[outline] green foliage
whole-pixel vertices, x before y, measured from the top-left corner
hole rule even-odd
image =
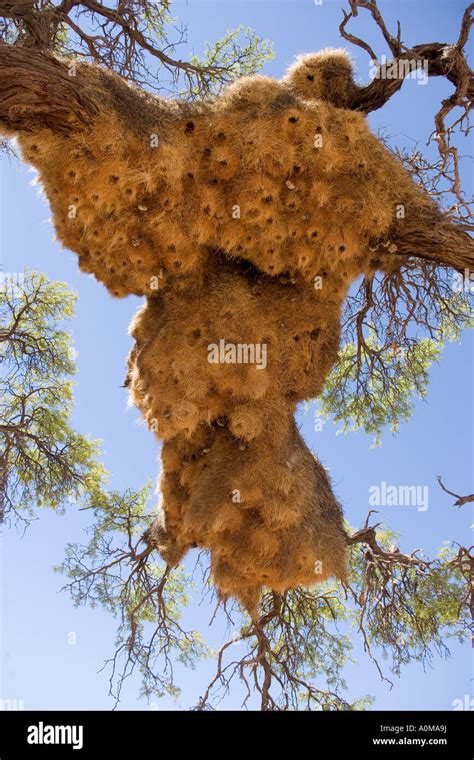
[[[244,706],[254,707],[256,698],[260,698],[260,708],[266,710],[361,710],[369,708],[373,699],[368,695],[350,702],[343,696],[347,687],[343,671],[352,658],[355,637],[360,637],[365,652],[382,679],[391,684],[390,675],[400,675],[402,666],[417,662],[425,666],[431,664],[435,654],[446,657],[450,654],[448,644],[453,639],[463,643],[471,638],[473,626],[471,614],[472,576],[472,555],[465,547],[445,545],[433,560],[425,558],[420,550],[404,555],[396,545],[397,535],[382,526],[367,524],[355,534],[347,525],[350,548],[350,567],[347,582],[328,581],[313,588],[296,588],[280,594],[269,591],[262,593],[260,619],[251,621],[241,613],[239,619],[239,631],[218,652],[216,673],[199,704],[199,709],[209,709],[228,693],[234,681],[240,680],[244,687]],[[233,649],[235,644],[241,645],[236,658]]]
[[[354,287],[348,298],[343,319],[342,343],[338,359],[327,380],[317,406],[317,415],[342,423],[340,432],[362,429],[374,437],[374,445],[380,445],[382,431],[388,426],[392,433],[411,416],[416,398],[426,398],[429,381],[429,371],[435,361],[439,361],[445,343],[459,341],[462,330],[474,327],[471,294],[455,289],[452,274],[428,263],[413,260],[405,263],[395,273],[367,278]]]
[[[380,444],[382,430],[388,425],[391,432],[396,432],[400,424],[408,421],[412,413],[415,399],[426,397],[429,380],[429,370],[433,362],[439,359],[442,348],[442,343],[426,337],[413,345],[406,351],[390,347],[384,349],[381,358],[383,365],[383,372],[373,371],[362,393],[347,394],[347,384],[357,385],[361,370],[357,360],[357,346],[352,343],[345,344],[340,351],[338,361],[331,373],[320,399],[320,413],[323,418],[332,417],[335,423],[343,422],[341,432],[346,433],[350,430],[362,429],[367,433],[374,436],[375,446]],[[377,354],[381,349],[372,336],[367,339],[367,346]]]
[[[110,693],[118,704],[124,680],[136,670],[141,674],[141,694],[147,698],[166,694],[176,697],[181,693],[174,679],[173,665],[177,662],[193,669],[197,662],[209,652],[199,631],[186,631],[181,624],[182,615],[196,588],[182,566],[170,571],[142,536],[152,520],[148,506],[150,495],[150,484],[137,491],[100,493],[88,507],[93,517],[87,532],[90,538],[87,545],[71,544],[67,545],[65,560],[57,569],[69,578],[67,586],[75,605],[99,606],[111,612],[119,620],[114,657],[107,663],[111,666]]]
[[[194,65],[205,68],[219,66],[227,70],[226,82],[215,77],[210,79],[206,94],[217,94],[224,84],[245,75],[251,75],[257,73],[267,61],[271,60],[274,56],[273,46],[269,41],[261,38],[251,29],[242,25],[233,30],[230,30],[219,40],[214,43],[206,43],[203,57],[193,56],[190,62]],[[203,95],[202,89],[195,87],[190,94],[196,96]]]
[[[59,326],[73,317],[75,296],[64,283],[50,281],[42,274],[26,272],[14,281],[6,280],[0,292],[0,362],[3,370],[0,382],[0,496],[4,515],[27,518],[32,516],[36,507],[62,508],[67,500],[78,500],[95,492],[104,482],[105,472],[98,460],[99,445],[71,428],[71,416],[73,405],[73,384],[70,378],[75,372],[74,352],[71,336]]]
[[[471,637],[472,620],[469,605],[471,579],[466,563],[462,565],[453,546],[445,546],[432,561],[423,557],[419,550],[409,555],[402,554],[396,546],[396,534],[382,527],[374,533],[374,541],[352,545],[351,553],[349,586],[354,603],[350,614],[363,638],[366,651],[375,660],[374,651],[391,660],[390,671],[400,676],[401,666],[420,661],[424,666],[431,663],[434,654],[449,656],[447,642],[451,639],[466,641]]]
[[[351,639],[344,631],[350,618],[350,611],[341,583],[327,582],[314,589],[292,589],[282,596],[279,614],[269,620],[265,630],[272,653],[272,662],[276,678],[286,685],[282,697],[288,700],[288,705],[291,709],[354,710],[364,709],[370,705],[371,699],[367,696],[350,703],[341,694],[348,687],[343,676],[343,669],[351,659],[352,647]],[[265,610],[265,600],[264,596],[263,604]]]
[[[30,27],[27,22],[33,15],[35,32],[34,46],[74,61],[86,60],[113,70],[137,84],[187,98],[201,97],[216,93],[223,85],[241,75],[256,73],[273,54],[271,44],[261,38],[251,29],[241,26],[229,31],[218,41],[206,44],[203,56],[192,56],[187,62],[178,52],[179,47],[187,42],[187,28],[171,13],[172,3],[167,0],[124,0],[106,5],[74,3],[72,7],[47,0],[27,11],[23,8],[9,13],[8,17],[0,18],[0,42],[21,45],[29,42]]]
[[[49,281],[44,275],[26,271],[23,275],[5,279],[0,295],[0,360],[2,367],[0,410],[0,456],[1,494],[5,517],[27,520],[34,516],[36,508],[45,506],[62,512],[67,502],[77,502],[93,516],[88,531],[90,540],[86,546],[68,544],[62,570],[69,576],[69,586],[74,602],[104,608],[120,619],[116,642],[117,650],[112,666],[112,682],[119,670],[119,662],[123,664],[123,678],[136,667],[142,672],[143,694],[179,694],[173,678],[173,663],[180,662],[190,668],[207,651],[199,633],[185,631],[178,622],[194,588],[182,569],[169,572],[161,561],[153,559],[141,536],[152,520],[149,508],[150,484],[137,491],[121,493],[106,490],[107,474],[99,460],[99,445],[74,430],[71,425],[75,355],[71,335],[62,327],[73,317],[76,297],[64,283]],[[121,678],[117,677],[117,700],[120,694]]]

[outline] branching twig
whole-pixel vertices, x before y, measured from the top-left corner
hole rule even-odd
[[[437,479],[439,484],[444,491],[455,498],[454,506],[460,507],[465,505],[465,504],[470,502],[474,502],[474,494],[462,496],[451,491],[446,488],[443,483],[440,476],[438,474]]]

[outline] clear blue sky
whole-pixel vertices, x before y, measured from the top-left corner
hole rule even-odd
[[[348,521],[355,526],[362,525],[368,510],[368,487],[385,479],[388,483],[429,485],[429,510],[421,513],[412,507],[382,507],[381,518],[401,535],[401,548],[409,551],[421,545],[431,555],[448,538],[470,545],[472,519],[467,507],[458,511],[436,485],[436,475],[442,473],[445,483],[462,493],[470,493],[473,444],[473,340],[465,335],[461,344],[446,347],[441,363],[434,367],[428,400],[417,404],[412,420],[395,437],[385,434],[382,449],[370,449],[371,439],[362,433],[336,437],[336,428],[327,423],[322,432],[314,433],[311,413],[301,418],[305,439],[330,470]],[[107,696],[107,676],[97,671],[113,650],[115,624],[102,610],[74,609],[67,595],[59,593],[61,577],[53,573],[52,566],[61,562],[67,541],[82,541],[86,518],[72,507],[64,518],[43,512],[22,539],[12,531],[1,545],[1,616],[2,652],[0,698],[20,698],[28,709],[111,709],[112,701]],[[68,282],[78,293],[77,314],[72,329],[79,354],[74,423],[81,432],[103,440],[104,459],[115,488],[138,487],[158,474],[158,450],[152,435],[140,424],[138,411],[126,409],[127,395],[122,386],[125,363],[130,344],[126,328],[141,299],[113,300],[102,287],[77,269],[75,256],[54,244],[48,206],[31,184],[35,173],[4,161],[2,169],[2,262],[4,271],[19,272],[25,266],[45,272],[51,278]],[[218,38],[228,29],[244,23],[274,42],[276,58],[265,67],[265,74],[280,77],[296,54],[342,44],[337,34],[343,0],[315,5],[312,0],[219,0],[174,2],[174,11],[188,26],[188,50],[200,54],[206,41]],[[346,669],[349,699],[371,694],[378,709],[451,709],[452,701],[468,693],[472,676],[470,646],[453,645],[451,660],[434,659],[433,668],[425,672],[420,664],[406,668],[391,691],[356,645],[359,662]],[[431,130],[434,105],[451,90],[448,84],[431,79],[425,87],[410,80],[385,108],[370,117],[372,129],[380,129],[402,145],[424,144]],[[464,4],[453,0],[383,2],[379,4],[390,26],[400,18],[404,42],[455,41]],[[180,680],[183,692],[177,704],[166,698],[159,703],[160,709],[187,708],[195,702],[213,666],[206,663],[193,672],[182,669]],[[188,618],[217,644],[225,634],[220,624],[209,631],[210,607],[193,605]],[[138,683],[132,678],[123,692],[122,709],[147,709],[146,703],[137,699]],[[380,42],[362,11],[353,32],[376,44]],[[367,81],[368,57],[352,50],[361,80]],[[77,645],[68,645],[68,632],[77,634]],[[231,698],[225,705],[238,709],[238,698]]]

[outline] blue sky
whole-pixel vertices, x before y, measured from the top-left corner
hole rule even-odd
[[[382,507],[380,518],[401,535],[400,547],[409,551],[421,545],[429,556],[448,538],[470,545],[472,519],[467,507],[458,511],[436,485],[436,475],[441,473],[446,484],[461,493],[471,492],[473,437],[472,391],[473,371],[473,339],[466,334],[460,344],[446,346],[441,363],[433,368],[428,400],[416,404],[412,420],[395,436],[385,434],[381,449],[370,449],[371,438],[363,433],[336,436],[336,428],[328,422],[320,433],[314,431],[311,412],[300,418],[305,439],[329,469],[349,523],[360,527],[368,511],[368,487],[383,480],[396,484],[426,484],[429,488],[429,509],[422,513],[411,507]],[[113,650],[115,621],[102,610],[74,609],[67,595],[59,593],[61,579],[51,568],[62,561],[65,543],[83,540],[87,517],[72,507],[64,518],[43,512],[22,538],[13,531],[1,543],[1,637],[0,698],[21,698],[26,709],[111,709],[112,701],[107,696],[107,676],[97,671]],[[95,280],[78,272],[74,255],[55,244],[48,206],[31,184],[34,172],[4,160],[2,168],[1,233],[2,267],[10,273],[35,268],[66,282],[78,292],[77,313],[71,326],[78,352],[74,424],[81,432],[103,440],[104,462],[112,474],[111,485],[117,489],[139,486],[158,475],[158,450],[152,435],[141,425],[137,410],[127,408],[127,392],[121,388],[130,341],[126,330],[141,299],[113,300]],[[188,45],[180,50],[181,58],[190,52],[200,54],[206,41],[219,38],[228,29],[244,23],[274,43],[275,59],[266,65],[264,73],[279,78],[297,53],[342,45],[338,33],[342,0],[315,5],[314,0],[219,0],[174,2],[174,13],[188,25]],[[357,644],[358,663],[347,668],[348,698],[371,694],[378,709],[451,709],[452,701],[468,694],[472,677],[470,646],[453,645],[451,660],[434,659],[433,668],[425,672],[420,664],[407,667],[390,691]],[[425,87],[410,80],[385,108],[370,117],[370,123],[400,145],[425,144],[431,129],[435,104],[450,92],[449,84],[432,79]],[[453,0],[382,2],[380,6],[390,27],[400,18],[404,42],[455,41],[464,4]],[[179,679],[183,694],[177,703],[165,698],[154,706],[160,709],[187,708],[195,702],[213,666],[207,662],[194,671],[180,670]],[[208,628],[212,609],[194,604],[187,617],[217,644],[226,633],[221,623]],[[123,694],[121,709],[148,709],[145,702],[138,700],[138,681],[131,679]],[[375,45],[380,52],[386,52],[363,11],[353,31]],[[352,48],[361,81],[368,81],[368,57]],[[69,646],[68,633],[75,632],[78,643]],[[228,707],[239,708],[237,696],[226,703]]]

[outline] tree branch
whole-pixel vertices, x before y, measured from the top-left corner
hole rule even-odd
[[[446,488],[441,480],[441,476],[437,476],[437,480],[443,491],[452,496],[456,498],[456,501],[454,502],[454,506],[460,507],[470,502],[474,502],[474,494],[462,496],[451,491]]]
[[[9,131],[13,132],[38,128],[49,128],[55,131],[66,132],[84,128],[98,112],[97,106],[89,95],[79,70],[71,76],[67,63],[47,54],[8,45],[0,44],[0,124]]]
[[[392,57],[384,64],[379,66],[376,78],[366,87],[356,87],[350,108],[368,113],[381,108],[401,87],[405,78],[413,69],[417,62],[423,63],[427,75],[431,77],[446,77],[457,89],[462,87],[467,97],[472,100],[474,96],[474,74],[468,65],[463,51],[468,39],[473,20],[474,3],[468,7],[463,16],[459,37],[456,44],[435,42],[421,44],[408,48],[401,42],[401,33],[399,21],[396,38],[389,32],[375,0],[349,0],[350,12],[343,11],[344,16],[339,28],[340,34],[345,40],[362,49],[370,56],[374,64],[378,63],[377,55],[368,43],[348,32],[346,28],[350,20],[357,17],[359,8],[367,10],[380,30]],[[412,66],[406,65],[410,62]]]

